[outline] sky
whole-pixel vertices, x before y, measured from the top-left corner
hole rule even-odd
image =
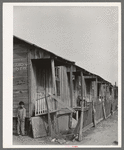
[[[28,41],[56,54],[69,60],[74,61],[81,67],[91,72],[100,76],[113,84],[118,83],[118,7],[114,6],[105,7],[101,6],[41,6],[14,6],[13,15],[13,29],[14,35]]]

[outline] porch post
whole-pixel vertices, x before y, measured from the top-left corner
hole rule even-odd
[[[51,93],[56,95],[56,87],[55,74],[55,70],[54,59],[52,59],[51,62],[52,75],[52,81],[53,93]]]
[[[32,111],[31,106],[32,103],[31,98],[31,73],[32,69],[31,58],[31,53],[29,49],[28,52],[28,90],[29,88],[28,92],[29,96],[28,95],[29,99],[29,106],[28,104],[29,110],[29,114],[28,112],[29,116],[28,115],[29,119],[32,115]]]
[[[78,140],[81,141],[82,139],[82,134],[83,122],[84,118],[83,120],[84,115],[83,117],[84,113],[84,104],[83,100],[84,94],[84,80],[83,73],[81,70],[81,95],[82,99],[81,106],[81,110],[80,123],[79,133]]]
[[[107,95],[106,92],[107,94],[106,87],[106,82],[105,84],[105,96],[104,94],[105,98],[106,101],[106,97]]]
[[[94,82],[94,98],[95,102],[97,99],[97,82],[98,84],[97,80],[97,76]]]
[[[52,88],[53,86],[52,90],[52,94],[56,96],[56,87],[55,74],[55,68],[54,59],[51,59],[51,63],[52,77]],[[54,128],[56,133],[59,133],[58,121],[57,116],[57,112],[56,112],[54,116]],[[56,111],[58,108],[58,103],[59,102],[55,101],[55,107]]]
[[[71,64],[70,71],[70,90],[71,102],[71,107],[73,107],[73,87],[72,74],[72,66]]]
[[[70,96],[71,104],[71,108],[73,108],[73,87],[72,74],[72,64],[70,67]],[[69,117],[69,128],[73,127],[72,126],[72,112]]]
[[[98,87],[97,83],[98,85],[97,76],[96,79],[94,83],[94,97],[92,101],[92,118],[94,128],[96,125],[96,113],[95,115],[96,112],[94,104],[95,101],[97,101],[97,94],[98,90],[97,85]]]
[[[97,76],[96,78],[96,89],[95,87],[96,91],[96,96],[95,94],[96,97],[96,101],[97,99],[98,91],[98,87],[97,89],[98,85]]]

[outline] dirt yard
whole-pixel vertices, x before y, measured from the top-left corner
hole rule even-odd
[[[63,145],[72,145],[76,147],[79,145],[112,145],[117,145],[118,139],[118,114],[116,111],[114,114],[107,119],[102,121],[98,124],[97,124],[95,128],[91,128],[84,133],[83,134],[83,140],[81,142],[75,141],[74,142],[65,140],[55,141],[53,139],[53,143],[49,137],[40,138],[34,139],[30,137],[26,136],[20,137],[14,135],[13,138],[13,144],[16,145],[59,145],[63,143]]]

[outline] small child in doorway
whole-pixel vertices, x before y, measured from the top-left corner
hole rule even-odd
[[[24,107],[24,102],[20,101],[22,102],[19,102],[19,105],[17,113],[17,117],[18,121],[17,126],[17,134],[20,135],[24,136],[25,134],[25,121],[26,113],[26,109]]]

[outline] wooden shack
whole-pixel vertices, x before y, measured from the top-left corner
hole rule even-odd
[[[35,45],[30,43],[15,36],[13,38],[13,118],[16,118],[16,113],[19,101],[24,101],[27,114],[26,113],[27,119],[33,116],[35,116],[47,114],[47,109],[45,99],[47,97],[49,102],[49,106],[50,112],[55,112],[56,110],[58,114],[65,114],[69,113],[63,109],[65,109],[65,105],[73,108],[77,107],[77,100],[81,93],[81,72],[83,73],[84,79],[83,92],[84,90],[84,97],[88,102],[92,102],[92,97],[97,101],[100,95],[104,95],[103,86],[101,85],[110,85],[111,84],[100,77],[85,70],[85,69],[81,68],[75,64],[75,62],[67,60],[48,51]],[[61,100],[64,104],[56,103],[53,99],[49,97],[49,93],[53,94]],[[60,119],[60,127],[63,120],[64,119]],[[66,122],[69,122],[69,118],[70,117],[66,118]],[[109,89],[108,87],[108,91],[110,92]]]

